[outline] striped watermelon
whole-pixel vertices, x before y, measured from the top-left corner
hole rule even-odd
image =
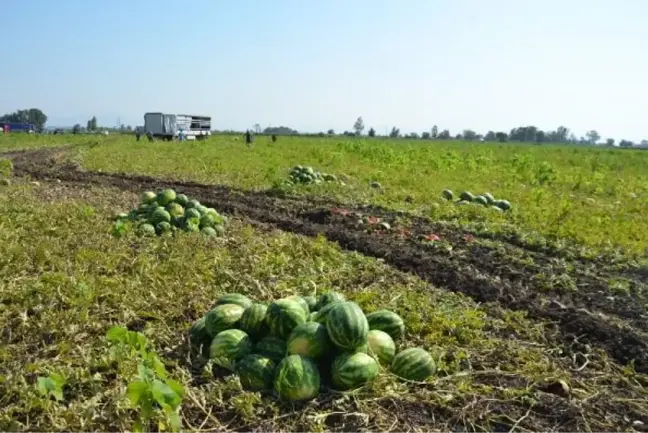
[[[203,353],[203,354],[208,356],[209,352],[209,347],[212,339],[206,329],[205,324],[205,318],[203,317],[194,322],[191,327],[189,331],[189,336],[190,344],[192,348]]]
[[[392,362],[396,352],[396,347],[394,342],[390,335],[385,332],[375,329],[368,332],[368,353],[376,358],[382,365],[390,365]]]
[[[348,390],[360,387],[368,382],[373,381],[377,376],[379,372],[379,366],[376,360],[367,354],[360,352],[344,354],[337,357],[333,363],[332,368],[332,378],[334,386],[340,390]]]
[[[305,310],[306,314],[310,314],[310,310],[308,302],[302,297],[297,295],[292,295],[282,299],[284,299],[294,301],[296,302]]]
[[[234,327],[240,319],[244,311],[244,308],[235,304],[222,304],[224,305],[219,305],[207,312],[205,316],[205,326],[209,334],[213,337],[220,332]]]
[[[210,348],[210,357],[218,365],[229,370],[234,371],[234,367],[236,362],[251,352],[252,348],[252,343],[248,335],[243,331],[236,329],[228,329],[217,334],[212,341]]]
[[[319,393],[321,381],[319,371],[316,364],[311,360],[305,357],[298,355],[290,355],[283,359],[277,367],[274,380],[274,387],[280,398],[284,400],[293,401],[308,400],[316,397]]]
[[[267,357],[277,362],[281,361],[286,355],[287,351],[287,343],[282,339],[275,337],[270,336],[266,336],[257,343],[254,348],[254,353]]]
[[[318,316],[318,312],[316,311],[314,311],[310,313],[308,321],[312,322],[316,322],[317,321],[316,319]]]
[[[253,304],[243,312],[237,327],[247,333],[251,338],[256,339],[263,337],[267,332],[267,326],[265,320],[268,306],[258,303]]]
[[[398,376],[407,380],[418,381],[423,381],[435,373],[436,367],[434,360],[428,352],[421,348],[409,348],[398,353],[394,358],[391,365],[392,372]]]
[[[317,302],[317,298],[314,296],[305,296],[304,299],[307,303],[309,308],[309,311],[314,312],[312,311],[316,311]]]
[[[403,319],[395,313],[388,310],[378,310],[367,315],[366,317],[371,330],[380,330],[390,335],[393,340],[397,340],[404,336],[405,328]]]
[[[307,314],[302,306],[297,301],[285,299],[281,299],[270,304],[266,317],[267,324],[272,335],[281,338],[287,338],[295,327],[307,321]]]
[[[326,327],[316,322],[307,322],[294,328],[289,337],[287,343],[287,351],[290,355],[294,354],[308,357],[312,359],[318,359],[328,352],[331,345]]]
[[[333,291],[329,291],[321,295],[318,301],[316,306],[316,310],[321,310],[324,306],[337,301],[346,301],[345,297],[341,293]]]
[[[249,298],[244,295],[236,293],[228,294],[219,297],[216,302],[215,306],[219,305],[228,304],[233,304],[241,306],[245,309],[249,308],[252,304],[252,302]]]
[[[272,359],[256,354],[248,354],[239,361],[236,365],[236,371],[242,386],[245,390],[256,391],[267,390],[272,389],[276,367],[276,363]]]
[[[337,304],[329,311],[326,322],[326,326],[331,340],[335,345],[342,349],[348,350],[352,350],[367,343],[367,339],[369,327],[366,317],[358,305],[353,302],[342,302]]]
[[[334,301],[334,302],[327,304],[317,311],[315,315],[313,316],[311,320],[322,324],[326,325],[328,314],[333,307],[342,302],[343,301]]]

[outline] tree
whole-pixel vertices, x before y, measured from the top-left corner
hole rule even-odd
[[[97,129],[97,120],[95,116],[94,116],[89,120],[88,120],[86,129],[89,131],[96,131]]]
[[[364,122],[362,118],[363,117],[358,117],[355,123],[353,128],[358,136],[361,135],[364,130],[365,126],[364,127]]]
[[[333,129],[329,129],[327,132],[328,135],[335,135],[335,133]]]
[[[73,134],[77,134],[79,133],[81,129],[81,125],[77,123],[77,124],[74,125],[72,130]]]
[[[456,134],[455,139],[460,140],[463,138],[461,133],[457,133],[459,134]]]
[[[400,135],[400,130],[394,126],[390,132],[389,135],[389,137],[394,138],[398,138]]]
[[[261,128],[260,124],[256,123],[253,127],[256,134],[260,134],[261,132]]]
[[[39,109],[35,108],[29,108],[31,109],[18,110],[12,113],[6,114],[0,117],[0,121],[20,123],[26,123],[33,124],[36,130],[42,130],[45,125],[47,120],[47,116]]]
[[[411,139],[418,139],[419,137],[418,133],[414,132],[413,132],[409,134],[408,135],[407,137]]]
[[[450,138],[450,134],[449,130],[445,129],[438,134],[438,138],[443,140],[448,139]]]
[[[508,135],[504,132],[498,132],[494,134],[496,138],[499,142],[506,142],[508,139]]]
[[[538,130],[536,134],[536,141],[537,143],[541,143],[545,141],[545,132],[541,130]]]
[[[476,139],[477,135],[475,131],[469,129],[465,129],[462,134],[463,138],[466,140],[472,140]]]
[[[596,144],[600,138],[600,134],[595,130],[591,130],[586,133],[586,136],[588,140],[591,144]]]
[[[619,146],[622,148],[629,148],[634,146],[634,143],[631,141],[629,141],[624,139],[620,141]]]
[[[606,141],[606,145],[610,147],[614,146],[615,142],[616,141],[612,138],[608,138]]]
[[[437,139],[438,137],[438,129],[437,125],[434,125],[431,131],[431,138],[433,139]]]
[[[485,140],[488,141],[494,141],[496,140],[496,136],[494,131],[488,131],[488,132],[485,137]]]
[[[368,136],[371,137],[375,137],[376,133],[374,128],[372,127],[371,127],[368,132]]]
[[[421,134],[421,138],[424,139],[429,140],[431,137],[431,133],[426,131]]]

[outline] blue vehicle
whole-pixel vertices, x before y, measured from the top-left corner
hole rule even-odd
[[[6,125],[8,128],[8,132],[29,132],[35,130],[35,124],[26,123],[6,122],[0,122],[0,130],[4,130]]]

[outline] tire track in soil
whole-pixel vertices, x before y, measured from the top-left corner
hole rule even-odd
[[[535,279],[544,266],[550,269],[553,258],[536,251],[529,251],[504,242],[496,248],[463,239],[466,232],[452,230],[421,218],[410,218],[412,234],[439,233],[453,245],[452,253],[437,251],[417,242],[389,234],[371,234],[355,226],[353,218],[345,218],[328,210],[341,204],[321,199],[276,197],[264,192],[246,192],[219,185],[207,185],[190,182],[168,181],[140,175],[83,171],[70,164],[60,164],[53,156],[57,148],[12,153],[15,175],[43,179],[56,179],[72,183],[113,187],[138,193],[143,190],[170,187],[194,197],[224,213],[241,218],[255,225],[268,226],[308,236],[322,234],[345,249],[382,259],[396,268],[414,274],[436,286],[465,294],[480,302],[496,302],[506,308],[528,312],[529,316],[548,320],[558,325],[561,343],[569,345],[574,339],[603,348],[617,362],[627,364],[633,361],[636,372],[648,373],[648,340],[640,330],[648,330],[644,300],[631,296],[617,296],[613,302],[608,299],[609,291],[606,281],[614,275],[599,264],[586,272],[578,271],[583,261],[575,261],[575,269],[570,276],[579,290],[562,293],[545,292]],[[392,220],[405,214],[374,207],[363,207],[354,210]],[[536,266],[524,266],[509,258],[527,254]],[[631,282],[640,288],[645,286],[639,277]],[[598,312],[614,316],[610,321]]]

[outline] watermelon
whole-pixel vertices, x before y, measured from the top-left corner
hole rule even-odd
[[[210,357],[218,365],[229,370],[234,371],[236,362],[251,352],[252,348],[252,343],[248,335],[243,331],[236,329],[228,329],[215,335],[210,346]]]
[[[138,230],[139,234],[147,236],[150,235],[155,235],[156,233],[155,228],[153,225],[146,223],[138,225]]]
[[[312,359],[316,359],[320,358],[329,351],[331,345],[326,327],[320,323],[314,322],[307,322],[295,327],[292,331],[287,341],[287,352],[291,355],[295,354],[305,356]]]
[[[308,303],[303,297],[296,295],[292,295],[282,299],[284,299],[291,300],[297,302],[305,311],[307,315],[310,314],[310,309]]]
[[[196,208],[201,205],[200,204],[198,200],[193,199],[189,200],[185,206],[187,208]]]
[[[246,296],[241,294],[235,293],[225,294],[218,298],[214,306],[226,304],[233,304],[238,305],[246,309],[253,305],[252,301]]]
[[[316,322],[317,321],[316,319],[318,316],[318,312],[316,311],[312,311],[314,312],[310,313],[308,321],[312,322]]]
[[[453,199],[453,193],[451,190],[447,189],[443,191],[443,196],[446,200],[450,200],[449,201]]]
[[[164,189],[158,193],[156,199],[157,203],[161,206],[165,206],[170,203],[174,201],[176,198],[176,194],[174,190],[172,189]]]
[[[267,311],[267,306],[259,303],[254,303],[244,311],[238,324],[239,329],[244,330],[252,339],[257,339],[263,336],[267,333],[267,327],[265,319]]]
[[[187,196],[184,194],[177,194],[175,201],[177,203],[181,206],[185,208],[189,201],[189,200]]]
[[[488,202],[487,198],[483,196],[478,196],[474,198],[473,202],[477,204],[480,204],[484,206],[488,206],[489,203]]]
[[[349,353],[338,356],[333,363],[331,369],[331,373],[334,386],[340,390],[348,390],[357,388],[373,380],[378,376],[379,370],[379,366],[376,360],[367,354],[359,351],[354,353]]]
[[[499,207],[498,207],[494,205],[489,207],[491,208],[489,209],[491,209],[500,213],[504,212],[504,210]]]
[[[418,381],[423,381],[433,374],[436,369],[435,363],[430,354],[422,348],[409,348],[398,353],[394,358],[391,365],[391,371],[398,376],[407,380]]]
[[[287,348],[287,343],[282,339],[275,337],[270,336],[266,336],[257,343],[254,348],[254,353],[265,356],[278,362],[282,360],[286,356]]]
[[[334,291],[330,291],[321,295],[318,301],[316,306],[316,310],[320,310],[326,305],[338,301],[346,301],[345,296],[340,293]]]
[[[404,336],[405,328],[403,319],[398,315],[388,310],[379,310],[366,315],[370,330],[380,330],[385,332],[390,335],[393,340],[397,340]]]
[[[217,235],[217,233],[215,229],[211,227],[205,227],[200,230],[200,231],[202,234],[208,237],[216,237]]]
[[[155,201],[156,197],[155,193],[151,191],[147,191],[141,194],[140,200],[141,204],[147,204],[145,205],[151,204]]]
[[[271,334],[280,338],[287,338],[295,327],[306,322],[307,315],[303,307],[297,301],[286,299],[281,299],[271,303],[268,309],[266,317],[267,324]]]
[[[319,394],[320,384],[320,376],[317,365],[311,360],[305,357],[298,355],[290,355],[283,359],[277,367],[274,380],[274,388],[281,399],[289,401],[293,401],[308,400],[314,398]]]
[[[316,310],[317,303],[317,299],[315,296],[309,295],[302,298],[306,301],[307,305],[308,303],[309,311],[312,312]]]
[[[328,315],[326,321],[326,325],[330,340],[337,346],[345,350],[352,350],[366,343],[369,329],[369,324],[364,314],[358,305],[353,302],[341,302],[333,306]]]
[[[200,219],[201,215],[200,215],[199,211],[194,208],[187,208],[184,213],[185,218],[188,219],[193,218]]]
[[[240,319],[245,309],[239,305],[233,304],[222,304],[224,305],[219,305],[208,311],[205,317],[205,325],[207,330],[211,336],[215,336],[219,333],[235,326]]]
[[[276,363],[272,359],[256,354],[248,354],[239,361],[236,365],[236,372],[243,388],[247,390],[254,391],[268,390],[272,389],[276,367]]]
[[[493,204],[504,211],[506,211],[510,209],[511,207],[511,203],[506,200],[496,200]]]
[[[168,211],[172,218],[175,217],[180,217],[184,215],[184,209],[180,204],[176,203],[171,203],[166,206],[166,210]]]
[[[488,192],[485,193],[481,195],[486,199],[489,205],[491,205],[493,204],[495,200],[492,194]]]
[[[471,202],[474,200],[474,196],[471,192],[467,191],[463,191],[460,196],[460,200],[465,201]]]
[[[368,332],[368,353],[379,361],[382,365],[390,365],[396,353],[396,347],[394,342],[390,335],[383,331],[375,329]]]
[[[171,215],[166,210],[162,208],[163,209],[157,208],[151,215],[151,222],[155,224],[162,222],[170,222],[171,220]]]
[[[200,228],[210,227],[213,227],[215,224],[215,220],[213,216],[209,214],[202,214],[200,218],[200,224],[199,222]]]
[[[311,320],[325,325],[327,320],[328,314],[332,308],[338,304],[344,302],[342,301],[334,301],[334,302],[327,304],[320,309],[316,312],[314,317]]]
[[[155,229],[156,229],[156,233],[161,234],[163,234],[171,232],[172,228],[171,224],[169,222],[163,221],[156,224]]]
[[[195,349],[202,352],[208,356],[208,350],[210,346],[212,339],[205,327],[205,318],[203,317],[194,322],[190,328],[189,333],[189,337],[190,345]]]

